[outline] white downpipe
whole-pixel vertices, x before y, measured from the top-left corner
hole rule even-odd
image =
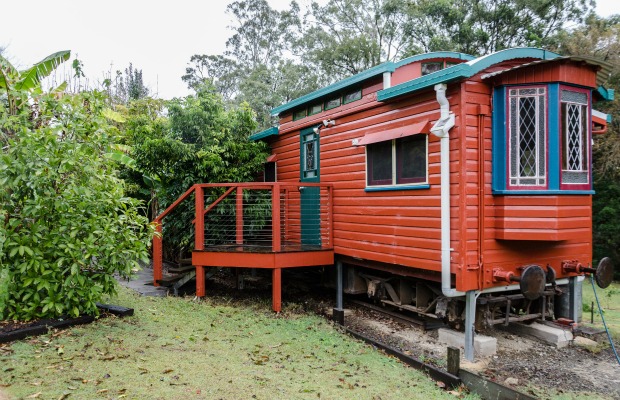
[[[449,130],[455,125],[455,117],[453,113],[449,111],[450,105],[446,97],[447,84],[439,84],[434,87],[436,93],[436,97],[440,107],[440,118],[431,129],[432,133],[440,138],[441,193],[441,279],[442,293],[447,297],[465,296],[465,292],[461,292],[451,287],[451,273],[450,269],[451,261],[450,234],[450,163],[449,140]]]

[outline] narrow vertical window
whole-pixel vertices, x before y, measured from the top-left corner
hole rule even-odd
[[[585,92],[568,90],[561,90],[561,108],[560,112],[561,124],[561,137],[562,145],[561,154],[562,184],[589,184],[589,132],[588,97]]]
[[[508,113],[510,121],[509,128],[509,186],[518,187],[545,188],[547,184],[546,171],[546,88],[522,88],[509,90],[509,98]]]

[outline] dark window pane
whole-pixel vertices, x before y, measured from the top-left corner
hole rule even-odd
[[[332,99],[325,102],[325,110],[333,109],[334,108],[340,106],[341,102],[341,100],[339,96],[338,98]]]
[[[368,185],[388,185],[392,184],[392,142],[390,141],[367,145],[367,159],[368,169],[367,173],[368,177]]]
[[[427,135],[419,134],[400,139],[396,141],[397,172],[397,184],[416,183],[422,183],[427,181],[427,154],[426,143]]]
[[[293,120],[298,120],[306,117],[306,110],[304,109],[305,110],[301,110],[294,112],[293,116]]]
[[[443,69],[443,62],[431,62],[427,63],[422,63],[422,70],[421,72],[423,76],[440,70]]]
[[[313,115],[321,112],[322,110],[322,104],[316,104],[309,107],[308,111],[308,115]]]
[[[346,93],[343,97],[343,103],[345,104],[358,100],[360,100],[362,96],[362,92],[361,89],[359,89],[352,92]]]

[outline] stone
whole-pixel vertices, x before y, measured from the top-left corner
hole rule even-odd
[[[544,342],[559,348],[567,347],[573,339],[573,335],[570,330],[566,329],[558,328],[534,322],[534,323],[528,325],[520,323],[514,323],[505,328],[503,328],[517,334],[533,336]]]
[[[512,386],[518,386],[519,382],[519,380],[518,379],[513,377],[508,377],[504,382],[505,385]]]
[[[474,355],[480,357],[489,357],[494,355],[497,351],[497,339],[495,338],[476,334],[474,337]],[[464,333],[444,328],[440,328],[438,331],[438,340],[451,346],[464,348],[465,338]]]
[[[593,351],[597,349],[599,344],[595,341],[581,336],[576,336],[573,341],[573,345],[584,348],[588,350]]]

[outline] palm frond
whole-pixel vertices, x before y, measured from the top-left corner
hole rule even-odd
[[[27,90],[31,89],[38,85],[41,80],[49,75],[62,63],[66,61],[70,58],[70,53],[69,49],[64,51],[60,51],[50,55],[36,64],[28,70],[21,72],[19,80],[15,85],[15,89],[20,90],[24,89]]]

